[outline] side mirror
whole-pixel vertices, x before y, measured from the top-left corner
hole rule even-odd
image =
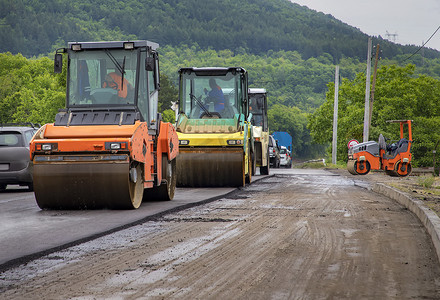
[[[57,53],[56,55],[55,53],[54,64],[54,72],[57,73],[62,73],[63,55],[59,53]]]
[[[145,67],[146,71],[154,71],[155,67],[155,61],[153,57],[147,57],[145,61]]]

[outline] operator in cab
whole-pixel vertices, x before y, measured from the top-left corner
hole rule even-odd
[[[122,76],[121,76],[115,72],[111,72],[106,75],[105,80],[102,86],[104,88],[112,88],[118,91],[118,96],[121,98],[127,98],[128,93],[133,91],[133,87],[128,81],[125,77],[123,81],[122,80]]]
[[[209,92],[205,87],[204,91],[207,96],[208,99],[210,99],[214,100],[214,107],[215,111],[220,112],[224,110],[224,104],[225,100],[224,95],[220,86],[218,86],[214,78],[210,78],[212,79],[209,79],[209,85],[211,89]]]

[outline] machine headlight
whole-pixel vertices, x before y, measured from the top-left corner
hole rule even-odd
[[[227,143],[229,145],[241,145],[243,144],[243,140],[228,140]]]
[[[189,140],[179,140],[179,145],[189,145]]]
[[[43,144],[36,144],[36,151],[54,151],[58,149],[58,144],[56,143],[45,143]]]
[[[118,143],[111,143],[110,146],[111,149],[114,150],[119,150],[121,147],[122,146]]]
[[[127,143],[125,142],[106,142],[105,145],[105,149],[108,150],[122,150],[127,149]]]
[[[123,44],[125,50],[129,50],[134,49],[134,43],[132,42],[126,42],[125,44],[124,42],[124,46]]]
[[[73,51],[80,51],[81,49],[81,44],[73,44],[71,47]]]

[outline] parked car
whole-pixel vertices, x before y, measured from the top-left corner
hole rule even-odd
[[[282,166],[290,168],[292,167],[292,163],[290,151],[284,146],[281,146],[280,149],[280,166]]]
[[[279,168],[280,166],[280,148],[277,142],[273,136],[271,134],[269,137],[269,144],[268,148],[269,150],[270,166],[275,168]]]
[[[39,127],[31,123],[19,124],[0,124],[0,191],[5,190],[8,184],[11,184],[23,186],[28,186],[30,190],[33,190],[32,165],[29,152],[29,143]]]

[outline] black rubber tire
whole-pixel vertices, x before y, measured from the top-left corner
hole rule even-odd
[[[177,179],[176,164],[176,159],[169,161],[165,153],[162,157],[162,174],[164,174],[161,185],[150,188],[144,190],[144,194],[143,196],[145,201],[171,201],[174,197]]]
[[[245,175],[245,183],[250,184],[252,180],[253,168],[252,163],[253,165],[252,155],[250,158],[249,156],[248,167],[248,173],[249,174]]]
[[[256,154],[255,156],[254,152],[251,153],[252,167],[252,175],[253,177],[256,173]]]
[[[266,161],[267,165],[265,166],[260,167],[260,175],[269,175],[270,171],[270,163],[269,152],[267,152],[267,156]]]

